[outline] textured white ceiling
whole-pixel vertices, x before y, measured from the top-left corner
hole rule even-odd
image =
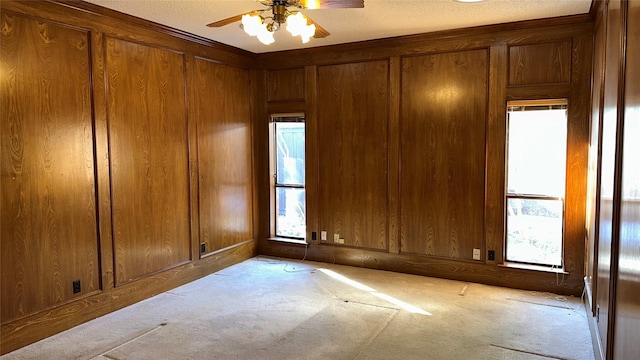
[[[320,39],[312,38],[308,44],[302,44],[299,37],[293,37],[284,29],[277,31],[274,37],[276,42],[268,46],[260,43],[256,38],[246,35],[238,22],[218,28],[208,28],[206,24],[252,10],[265,8],[254,0],[86,0],[92,3],[178,29],[255,53],[259,53],[321,46],[413,34],[452,29],[533,19],[588,13],[592,0],[488,0],[478,3],[463,3],[452,0],[364,0],[365,7],[361,9],[339,9],[305,10],[302,11],[332,34],[326,38]]]

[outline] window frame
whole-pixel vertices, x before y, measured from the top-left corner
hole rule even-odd
[[[566,228],[566,205],[565,201],[567,186],[567,178],[568,174],[567,170],[569,133],[569,99],[565,98],[561,99],[512,100],[507,102],[506,110],[505,135],[505,165],[504,204],[505,208],[504,215],[504,260],[505,264],[516,264],[548,267],[555,269],[563,270],[565,263],[565,246],[566,236],[565,232]],[[566,110],[566,135],[565,139],[564,190],[562,196],[513,192],[509,191],[509,145],[510,113],[510,109],[515,107],[547,107],[551,110],[559,108]],[[531,262],[509,259],[507,257],[509,233],[509,217],[508,204],[510,199],[531,200],[549,200],[561,202],[561,225],[560,265],[537,262]],[[536,111],[536,109],[532,109],[531,111]]]
[[[278,183],[277,164],[277,133],[276,128],[278,123],[303,123],[306,137],[306,119],[304,113],[274,113],[269,116],[269,166],[270,188],[270,239],[289,242],[295,242],[306,243],[306,229],[303,237],[290,236],[278,234],[278,206],[277,195],[278,189],[303,189],[305,197],[305,228],[306,226],[306,177],[303,184]],[[306,140],[305,142],[305,167],[306,165]]]

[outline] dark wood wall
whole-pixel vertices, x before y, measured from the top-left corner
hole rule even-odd
[[[251,69],[255,67],[254,55],[84,3],[62,5],[54,3],[2,1],[1,78],[1,232],[1,350],[2,354],[256,255],[253,238],[252,111]],[[74,292],[73,282],[79,281],[80,291]]]
[[[588,141],[590,73],[593,41],[591,18],[587,15],[419,35],[322,48],[261,54],[257,57],[264,70],[262,74],[266,103],[262,119],[256,123],[256,169],[259,193],[257,206],[260,253],[338,263],[580,296],[583,288]],[[504,202],[506,102],[513,99],[569,99],[564,259],[564,273],[503,263],[505,211]],[[268,240],[270,219],[268,153],[268,113],[305,111],[307,122],[307,246]],[[320,231],[328,231],[327,241],[311,240],[314,231],[320,240]],[[481,249],[481,260],[473,260],[473,249]],[[334,242],[334,233],[345,239],[343,244]],[[488,260],[488,250],[495,251],[495,260]]]
[[[626,0],[612,0],[595,2],[595,46],[593,76],[591,130],[591,164],[589,198],[588,247],[586,287],[591,313],[590,323],[595,341],[596,357],[606,359],[632,359],[640,353],[637,330],[640,326],[640,279],[637,261],[640,257],[640,178],[638,174],[640,167],[636,157],[640,150],[637,144],[640,137],[640,53],[637,44],[640,40],[640,3]]]

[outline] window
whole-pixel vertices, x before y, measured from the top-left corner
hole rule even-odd
[[[273,226],[272,233],[277,237],[296,239],[304,239],[306,235],[305,173],[305,131],[304,114],[287,114],[285,115],[272,115],[272,151],[271,168],[273,177],[272,186],[272,197],[273,211],[272,222]]]
[[[506,261],[562,267],[563,232],[564,226],[564,205],[566,166],[567,122],[567,100],[546,100],[544,101],[525,101],[509,102],[507,112],[507,180],[506,205],[507,209],[506,222]]]

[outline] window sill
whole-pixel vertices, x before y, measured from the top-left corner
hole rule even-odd
[[[272,237],[267,239],[268,241],[272,241],[299,245],[308,245],[308,244],[305,239],[296,239],[280,237]]]
[[[510,262],[506,262],[503,264],[499,264],[498,266],[507,268],[527,270],[560,274],[568,275],[569,273],[564,270],[565,269],[541,265],[537,265],[518,263]]]

